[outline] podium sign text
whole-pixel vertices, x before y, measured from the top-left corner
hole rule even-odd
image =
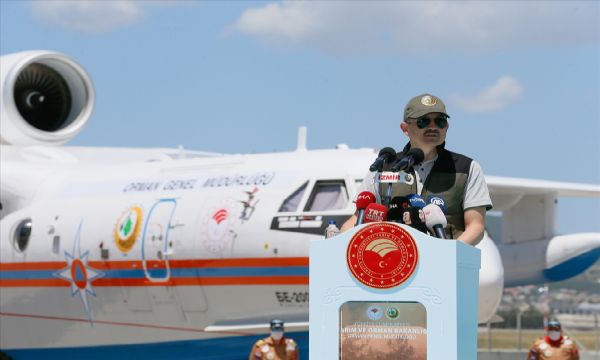
[[[426,359],[427,349],[427,339],[426,310],[422,304],[414,302],[368,302],[359,301],[343,303],[340,310],[340,358],[345,360],[374,359],[396,359],[398,354],[405,354],[407,359]]]

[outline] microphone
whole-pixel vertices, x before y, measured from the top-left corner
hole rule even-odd
[[[442,210],[438,205],[434,204],[430,204],[422,208],[425,216],[425,222],[428,229],[434,233],[437,238],[443,239],[447,239],[444,229],[447,224],[446,218]]]
[[[415,194],[411,194],[407,196],[410,206],[416,207],[421,209],[425,207],[427,204],[423,198],[419,195]]]
[[[429,195],[426,199],[426,203],[429,204],[434,204],[440,207],[444,214],[446,214],[447,210],[447,206],[445,201],[444,198],[438,195]]]
[[[363,219],[366,207],[376,201],[375,195],[368,191],[363,191],[357,196],[356,201],[356,207],[358,211],[357,218],[355,225],[359,225],[363,223]]]
[[[405,210],[410,206],[410,204],[407,198],[403,196],[397,196],[391,199],[388,209],[387,217],[388,221],[393,221],[398,223],[402,223],[402,215]]]
[[[364,217],[364,223],[378,222],[385,221],[387,213],[387,208],[380,204],[375,203],[371,203],[366,207]]]
[[[403,158],[399,160],[391,167],[390,172],[397,172],[409,169],[416,163],[422,162],[424,158],[424,154],[422,150],[418,148],[411,148],[406,154]]]
[[[404,210],[403,215],[403,223],[412,227],[424,233],[428,233],[427,228],[424,222],[424,214],[422,208],[411,206]]]
[[[389,147],[384,147],[386,148],[381,149],[378,155],[378,157],[369,168],[369,171],[373,172],[376,171],[381,171],[384,164],[384,163],[388,162],[392,162],[396,160],[397,156],[396,152],[393,148]]]

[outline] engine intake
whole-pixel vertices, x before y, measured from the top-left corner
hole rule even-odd
[[[30,51],[1,56],[1,100],[0,139],[2,144],[23,145],[60,145],[70,140],[81,131],[91,116],[95,100],[95,95],[91,79],[85,70],[73,60],[62,54],[44,51]]]

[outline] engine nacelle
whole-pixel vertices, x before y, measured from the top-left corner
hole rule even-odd
[[[95,92],[89,75],[82,67],[69,57],[59,53],[48,51],[28,51],[0,56],[0,102],[0,143],[15,145],[60,145],[66,143],[80,132],[91,116],[95,101]]]

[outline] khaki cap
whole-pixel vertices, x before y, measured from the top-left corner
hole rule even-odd
[[[440,98],[430,94],[421,94],[411,99],[406,106],[404,112],[404,120],[411,118],[418,118],[429,113],[436,112],[442,113],[449,117],[446,111],[445,105]]]

